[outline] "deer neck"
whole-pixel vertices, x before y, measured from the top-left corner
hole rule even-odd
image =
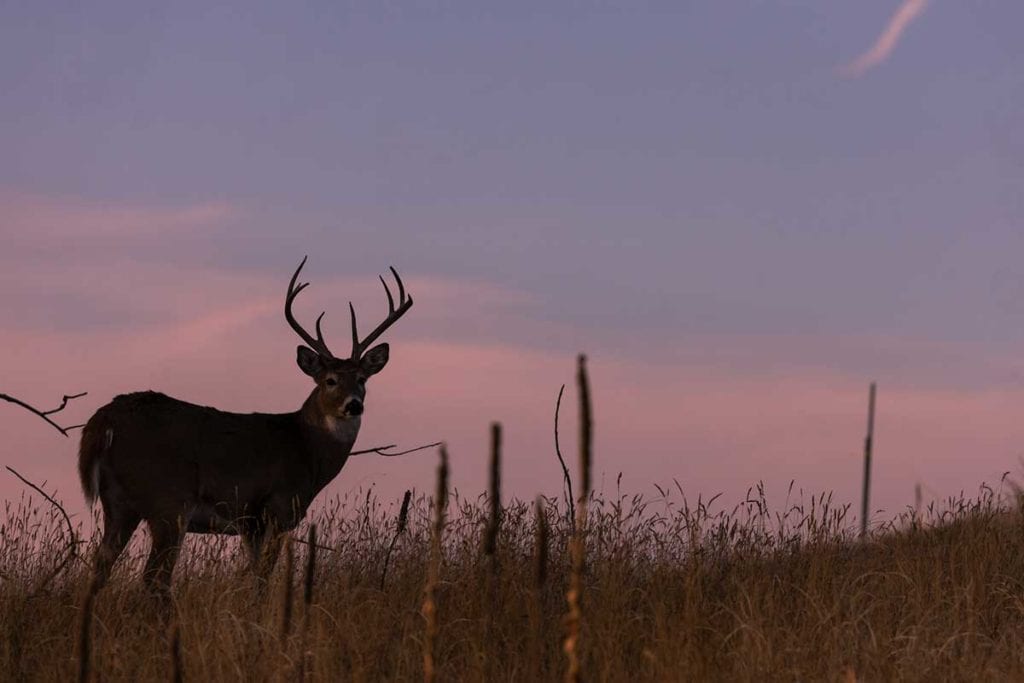
[[[338,469],[347,458],[357,437],[361,421],[358,416],[345,419],[324,413],[316,399],[316,390],[306,400],[299,414],[308,441],[318,460],[339,461]]]

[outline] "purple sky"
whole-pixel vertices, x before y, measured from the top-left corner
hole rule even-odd
[[[305,253],[311,287],[298,305],[306,321],[326,307],[328,339],[348,336],[345,303],[352,297],[367,321],[385,310],[376,274],[396,264],[418,303],[389,334],[393,362],[372,384],[360,445],[449,440],[457,485],[472,494],[483,488],[489,420],[507,425],[507,486],[521,497],[559,490],[550,419],[559,385],[572,382],[575,352],[589,353],[595,386],[598,471],[632,493],[677,479],[689,495],[718,493],[733,502],[761,478],[780,504],[788,482],[857,501],[868,382],[880,382],[875,501],[888,514],[911,502],[916,482],[931,500],[1020,471],[1024,445],[1024,229],[1024,48],[1018,36],[1024,13],[1020,3],[781,0],[556,8],[550,3],[448,3],[441,10],[360,4],[109,3],[88,7],[5,3],[0,10],[0,326],[0,390],[46,405],[71,391],[90,391],[68,418],[79,422],[117,393],[152,388],[195,402],[246,412],[295,410],[310,387],[293,363],[296,340],[280,314],[287,278]],[[76,438],[65,440],[26,414],[0,404],[1,462],[56,485],[77,512],[84,508],[74,477]],[[429,491],[435,459],[429,454],[389,460],[365,456],[348,464],[328,496],[374,484],[388,498],[411,486]],[[576,410],[570,396],[564,430],[570,452]],[[22,486],[5,476],[0,496],[18,496]]]

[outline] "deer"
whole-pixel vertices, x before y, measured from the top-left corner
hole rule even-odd
[[[93,588],[98,591],[108,580],[113,566],[142,520],[147,524],[152,543],[143,574],[144,585],[158,595],[169,596],[173,571],[186,533],[239,535],[250,559],[250,568],[265,582],[276,561],[284,535],[299,524],[316,495],[341,472],[356,441],[365,407],[367,379],[383,370],[389,359],[389,344],[370,345],[410,309],[413,302],[395,268],[390,268],[398,287],[397,305],[386,280],[380,277],[388,299],[389,314],[373,331],[360,340],[354,306],[350,303],[352,346],[349,358],[336,357],[325,342],[321,328],[324,311],[315,321],[315,338],[300,325],[292,313],[293,301],[310,284],[297,282],[306,261],[304,257],[288,283],[284,309],[285,319],[305,344],[297,346],[297,366],[316,384],[297,412],[235,414],[183,401],[152,390],[120,395],[98,410],[86,423],[81,439],[78,466],[83,491],[90,508],[98,497],[103,511],[103,535],[93,557]]]

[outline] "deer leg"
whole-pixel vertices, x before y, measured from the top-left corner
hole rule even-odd
[[[158,521],[149,521],[148,524],[152,539],[151,549],[144,570],[143,578],[147,588],[159,597],[165,599],[169,598],[173,570],[179,554],[184,532],[178,524]]]
[[[103,537],[93,557],[93,567],[92,590],[97,591],[106,584],[114,564],[124,549],[141,520],[140,516],[133,511],[125,508],[118,509],[101,499],[104,511],[104,532]]]
[[[250,567],[262,584],[266,583],[276,564],[283,540],[283,536],[272,523],[245,535],[246,546],[250,555]]]

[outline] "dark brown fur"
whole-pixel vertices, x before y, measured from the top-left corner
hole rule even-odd
[[[97,411],[84,427],[78,469],[86,499],[99,499],[104,511],[104,537],[96,553],[95,568],[100,586],[106,581],[112,565],[141,521],[146,521],[153,541],[144,576],[151,588],[166,593],[184,532],[241,535],[258,573],[265,576],[276,560],[282,533],[298,525],[315,496],[341,471],[355,442],[361,417],[345,412],[354,399],[362,407],[366,379],[387,363],[387,344],[381,344],[359,360],[322,358],[300,346],[298,365],[318,383],[298,412],[278,414],[238,414],[193,404],[151,391],[121,395]]]
[[[276,560],[284,532],[296,527],[313,499],[342,469],[356,440],[364,407],[366,380],[388,364],[389,345],[368,346],[413,305],[396,270],[391,268],[399,289],[397,303],[383,277],[390,314],[365,337],[359,337],[354,308],[350,305],[353,344],[350,358],[336,358],[323,339],[320,323],[323,315],[316,319],[315,338],[293,317],[292,303],[309,283],[298,283],[305,257],[290,279],[283,311],[287,322],[308,346],[298,346],[296,360],[300,369],[317,383],[298,412],[278,414],[238,414],[185,402],[151,391],[121,395],[97,411],[84,427],[79,456],[79,476],[88,502],[99,498],[104,511],[104,534],[94,559],[94,587],[101,587],[141,520],[148,525],[153,542],[144,573],[146,583],[166,596],[185,532],[240,534],[259,573],[265,577]]]

